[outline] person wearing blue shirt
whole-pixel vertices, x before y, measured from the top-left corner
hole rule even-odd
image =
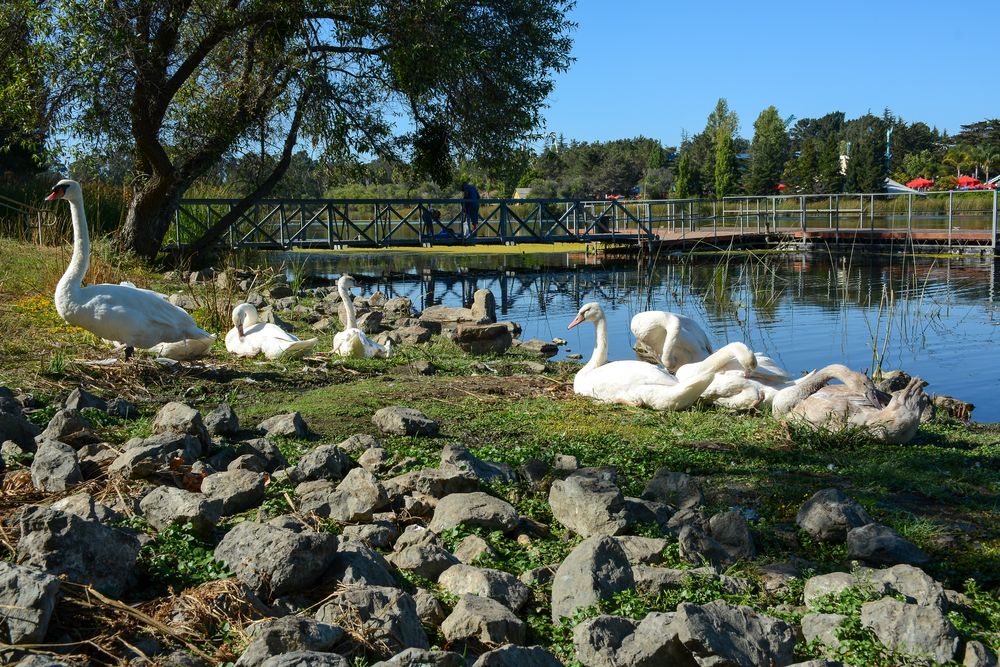
[[[463,233],[467,236],[475,236],[479,220],[479,193],[475,186],[470,183],[464,182],[461,188],[465,202],[463,204]]]

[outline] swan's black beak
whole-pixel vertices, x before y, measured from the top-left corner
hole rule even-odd
[[[570,329],[582,323],[584,320],[583,316],[578,314],[574,320],[567,326],[567,329]]]
[[[885,406],[878,394],[877,390],[873,389],[866,390],[865,396],[869,401],[875,408],[880,410],[884,408]]]
[[[744,378],[747,379],[751,378],[754,369],[746,368],[743,373]]]

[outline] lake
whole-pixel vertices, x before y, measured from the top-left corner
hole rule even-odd
[[[927,392],[947,394],[976,404],[975,421],[1000,423],[1000,353],[1000,315],[996,260],[974,256],[938,258],[895,255],[834,256],[821,254],[775,253],[670,257],[652,263],[564,253],[518,254],[395,252],[367,253],[295,253],[267,256],[317,280],[335,279],[344,271],[356,276],[365,295],[380,291],[389,296],[409,296],[417,309],[433,304],[468,305],[476,288],[489,288],[497,299],[499,318],[520,323],[523,339],[561,337],[569,341],[556,358],[579,352],[587,360],[594,347],[594,328],[588,325],[565,330],[582,303],[600,301],[608,318],[611,360],[634,358],[629,320],[642,310],[668,310],[692,317],[704,327],[716,347],[737,339],[774,358],[795,375],[838,361],[858,370],[901,368],[930,382]]]

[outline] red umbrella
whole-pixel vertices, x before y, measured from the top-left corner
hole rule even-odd
[[[957,179],[957,185],[967,187],[981,184],[979,180],[972,177],[963,175]]]
[[[906,186],[912,188],[920,188],[929,187],[934,185],[934,181],[925,178],[919,177],[906,183]]]
[[[784,190],[788,187],[785,184],[781,183],[780,182],[777,186],[777,190],[780,191]]]

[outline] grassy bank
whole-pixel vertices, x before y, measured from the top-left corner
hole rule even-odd
[[[481,458],[518,466],[534,458],[550,463],[557,453],[576,456],[582,466],[616,466],[622,492],[637,497],[652,474],[662,466],[696,475],[705,489],[708,514],[738,506],[749,514],[759,556],[726,572],[749,580],[751,587],[737,594],[694,576],[677,590],[652,598],[630,592],[605,602],[602,611],[640,617],[652,609],[672,609],[680,601],[706,602],[719,597],[796,621],[803,613],[800,583],[778,593],[763,588],[757,566],[796,557],[805,559],[805,573],[851,569],[844,546],[818,544],[794,525],[800,504],[821,488],[838,487],[861,502],[877,520],[891,526],[934,557],[929,573],[950,587],[972,594],[973,610],[953,619],[965,638],[981,638],[997,648],[1000,623],[1000,426],[937,421],[924,425],[915,441],[905,446],[883,445],[858,432],[827,433],[793,427],[763,414],[739,415],[709,408],[670,413],[593,402],[572,395],[573,362],[547,363],[543,373],[529,372],[524,354],[470,358],[445,339],[403,348],[389,360],[342,360],[319,354],[301,361],[275,362],[234,359],[219,344],[205,361],[167,370],[145,357],[127,364],[98,366],[88,363],[108,356],[108,347],[84,331],[64,325],[52,307],[51,292],[67,258],[67,250],[0,242],[0,253],[11,258],[0,274],[0,385],[32,393],[46,405],[34,418],[42,424],[71,389],[81,385],[107,398],[123,396],[139,405],[141,418],[133,423],[105,417],[96,425],[103,439],[116,445],[149,432],[151,418],[166,400],[182,400],[205,412],[228,400],[248,428],[275,414],[298,410],[313,431],[309,438],[280,440],[279,446],[292,463],[317,445],[338,442],[355,433],[377,434],[370,419],[378,408],[396,404],[417,408],[441,424],[440,437],[379,436],[398,471],[437,465],[445,444],[462,443]],[[210,597],[227,573],[211,560],[210,550],[234,521],[259,516],[253,509],[202,541],[181,533],[162,531],[144,550],[147,585],[144,610],[162,610],[188,586],[188,595]],[[545,528],[525,545],[499,533],[483,533],[498,554],[480,563],[515,573],[560,561],[578,541],[552,518],[546,487],[524,483],[490,488]],[[572,655],[571,624],[554,626],[548,619],[547,588],[538,586],[528,616],[530,642],[546,645],[568,660]],[[93,263],[97,281],[126,279],[162,290],[188,289],[106,253]],[[196,642],[221,662],[235,658],[246,639],[232,628],[221,633],[219,624],[206,626]],[[0,513],[6,519],[25,503],[51,500],[25,487],[23,469],[10,472],[4,482]],[[899,664],[860,630],[848,660],[854,664]],[[267,511],[286,512],[297,508],[293,486],[276,483],[268,488]],[[671,537],[663,555],[667,566],[686,568]],[[829,602],[831,609],[858,611],[859,595]],[[438,370],[434,376],[415,375],[409,364],[429,360]],[[469,531],[456,530],[442,536],[451,548]],[[95,493],[119,493],[100,480],[88,483]],[[195,318],[208,327],[214,314],[200,309]],[[309,332],[305,321],[288,315],[299,333]],[[318,350],[329,350],[332,332],[324,332]],[[12,558],[12,543],[0,545],[0,558]],[[818,654],[816,647],[801,646],[802,657]],[[322,529],[338,532],[341,526],[327,522]],[[406,586],[429,583],[404,577]],[[449,597],[430,585],[447,606]]]

